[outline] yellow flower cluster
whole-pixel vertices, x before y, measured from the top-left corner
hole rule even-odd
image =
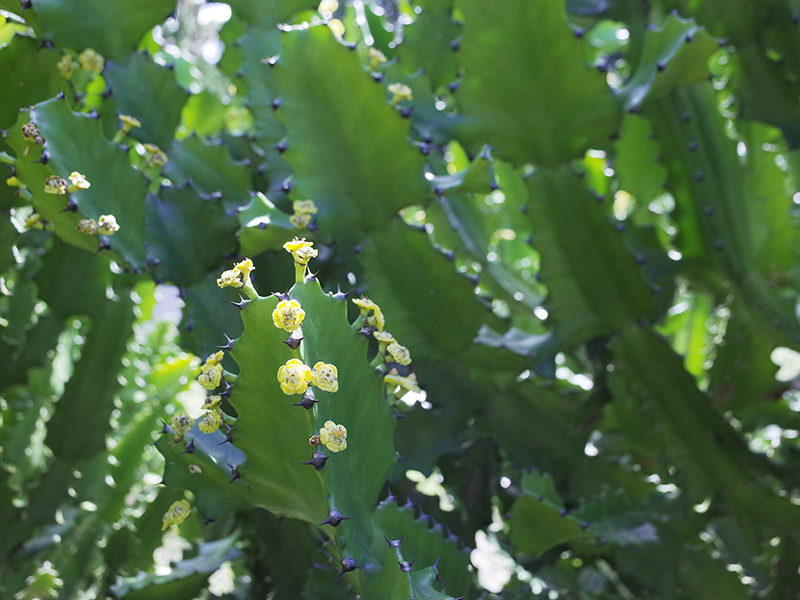
[[[413,100],[413,96],[411,88],[408,85],[400,83],[392,83],[387,86],[387,90],[393,95],[391,102],[391,106],[396,106],[400,100]]]
[[[198,427],[202,432],[207,434],[212,433],[217,430],[224,421],[224,418],[221,406],[221,395],[212,395],[207,398],[202,408],[205,412]]]
[[[93,219],[84,218],[77,222],[76,229],[80,232],[89,235],[96,236],[101,234],[106,235],[112,235],[121,228],[118,224],[114,215],[101,215],[96,223]]]
[[[294,213],[290,218],[290,222],[298,229],[306,228],[310,222],[313,215],[317,213],[318,210],[313,200],[298,200],[293,202],[293,209]]]
[[[202,366],[200,375],[198,377],[198,381],[206,390],[213,390],[219,386],[222,379],[223,369],[221,363],[223,356],[223,351],[218,351],[217,353],[210,355]]]
[[[173,503],[164,515],[162,519],[162,532],[173,524],[177,525],[183,522],[189,515],[191,511],[191,507],[187,500],[181,500]]]
[[[385,324],[385,320],[382,312],[378,305],[367,298],[363,297],[353,299],[353,303],[359,307],[362,316],[365,320],[365,325],[374,327],[379,331],[383,331]]]
[[[283,248],[292,254],[295,264],[300,266],[305,267],[310,259],[315,257],[318,255],[318,251],[313,248],[313,242],[306,241],[305,238],[299,239],[295,237],[294,239],[284,244]]]
[[[30,122],[21,126],[21,131],[25,140],[31,143],[40,145],[44,145],[45,139],[41,135],[40,131],[33,122]]]
[[[332,452],[338,452],[347,448],[347,431],[345,427],[337,424],[329,420],[325,422],[324,427],[319,430],[319,435],[320,443],[328,448]]]
[[[233,269],[224,271],[217,280],[217,285],[222,288],[231,286],[241,288],[248,283],[250,283],[250,273],[255,269],[251,260],[248,258],[236,264]]]
[[[91,48],[87,48],[79,55],[78,60],[80,65],[84,70],[96,73],[100,73],[104,67],[104,57]]]
[[[283,300],[279,302],[272,314],[273,322],[276,327],[283,329],[288,332],[292,332],[300,327],[305,316],[305,312],[297,300],[292,299],[290,300]]]
[[[143,144],[145,152],[145,156],[142,164],[142,168],[147,169],[153,167],[158,167],[162,166],[168,162],[167,156],[156,144]]]

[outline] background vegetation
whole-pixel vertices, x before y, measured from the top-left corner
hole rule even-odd
[[[0,161],[8,166],[0,196],[0,593],[9,598],[482,598],[800,598],[798,231],[800,115],[800,2],[793,0],[420,0],[381,1],[233,0],[225,4],[162,0],[0,0]],[[337,365],[341,387],[335,393],[315,388],[318,404],[306,411],[281,390],[274,374],[289,358]],[[270,317],[284,293],[304,306],[303,344],[292,350]],[[330,418],[348,428],[348,448],[319,460],[307,440]],[[371,336],[377,315],[350,302],[363,294],[379,306],[388,330],[412,355],[407,366]],[[216,279],[246,257],[252,260],[254,290],[219,289]],[[319,253],[298,278],[283,245],[296,236],[312,240]],[[181,499],[192,512],[177,526],[161,519]],[[224,381],[201,386],[220,347]],[[203,416],[222,411],[224,424],[209,434],[199,429]],[[305,224],[293,202],[310,198],[318,209]],[[392,367],[411,393],[382,381]],[[183,432],[180,412],[198,420]]]

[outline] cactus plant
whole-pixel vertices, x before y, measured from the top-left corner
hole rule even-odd
[[[651,2],[576,0],[348,0],[203,3],[193,0],[103,3],[99,0],[0,1],[0,161],[7,166],[0,197],[0,593],[10,597],[210,598],[795,597],[798,593],[798,392],[800,353],[797,184],[800,118],[797,89],[800,7],[792,0],[655,0]]]

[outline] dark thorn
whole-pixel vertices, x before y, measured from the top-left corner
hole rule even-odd
[[[304,464],[312,465],[317,470],[323,469],[328,458],[325,454],[319,451],[315,451],[312,456],[312,459],[308,461],[299,464]]]
[[[106,240],[100,240],[99,245],[98,252],[103,250],[107,250],[111,249],[111,247],[110,243]]]
[[[580,525],[581,529],[585,530],[589,527],[589,523],[585,521],[584,521],[580,523]]]
[[[714,209],[711,207],[706,207],[703,211],[703,215],[707,217],[709,217],[713,216],[714,212]]]
[[[329,524],[334,527],[338,526],[342,520],[348,520],[350,517],[344,517],[340,511],[333,508],[328,514],[327,518],[321,523],[318,525],[321,526],[327,524]]]
[[[111,97],[113,93],[112,88],[108,88],[102,92],[101,96],[103,99],[107,99]]]
[[[296,350],[299,346],[301,342],[304,338],[302,337],[295,337],[294,335],[290,335],[287,339],[283,341],[290,349]]]
[[[446,582],[440,578],[438,569],[438,565],[440,558],[438,556],[432,567],[433,570],[435,574],[435,579],[444,585],[446,585]]]
[[[619,223],[615,225],[615,228],[617,232],[624,232],[626,227],[625,224],[621,223]]]
[[[40,43],[40,47],[43,48],[50,50],[54,47],[52,41],[48,40],[42,40]]]
[[[413,560],[410,564],[408,561],[401,561],[403,562],[398,562],[401,571],[406,573],[411,571],[412,570]]]
[[[259,231],[262,231],[268,227],[268,223],[264,222],[260,223],[259,222],[258,227]]]
[[[686,43],[690,43],[693,41],[693,37],[691,34],[687,34],[685,37],[685,41]]]
[[[171,431],[169,427],[166,423],[166,422],[162,420],[163,427],[161,431],[160,430],[160,435],[167,434],[165,433],[170,433]]]
[[[226,443],[232,443],[232,429],[229,429],[226,435],[225,439],[217,444],[218,446],[222,445]]]
[[[653,294],[653,295],[657,295],[661,293],[663,291],[661,286],[655,285],[653,285],[651,289]]]
[[[238,302],[231,301],[231,303],[235,306],[240,310],[243,310],[249,301],[250,300],[243,298],[240,294],[240,301]]]
[[[455,259],[455,254],[453,250],[447,250],[443,252],[443,253],[447,259],[451,261]]]
[[[455,81],[448,84],[448,90],[451,92],[455,92],[458,88],[461,82]]]
[[[223,379],[222,384],[224,389],[218,394],[222,397],[230,397],[232,387],[230,383]]]
[[[353,250],[354,254],[360,254],[362,251],[362,247],[361,245],[357,245],[353,247]]]
[[[205,518],[202,524],[202,527],[204,527],[209,524],[215,521],[215,519],[209,518]]]
[[[390,503],[391,502],[396,502],[396,497],[389,491],[387,496],[384,502]]]
[[[356,561],[350,557],[341,560],[341,565],[342,569],[336,579],[337,582],[341,577],[344,573],[350,572],[358,568]]]
[[[391,548],[397,548],[401,547],[402,542],[404,537],[405,537],[405,533],[399,538],[394,540],[390,540],[390,539],[384,536],[386,540]]]
[[[597,201],[601,203],[604,202],[606,196],[600,193],[596,193],[595,196]]]
[[[477,285],[479,282],[479,276],[476,274],[472,274],[468,276],[470,280],[473,285]]]
[[[32,162],[36,163],[40,163],[44,165],[48,163],[49,161],[49,154],[46,152],[42,152],[42,153],[39,159],[32,161]]]
[[[719,241],[715,243],[715,250],[720,251],[721,251],[725,249],[725,243],[721,241]]]
[[[698,145],[697,142],[693,141],[692,141],[688,143],[688,147],[689,151],[694,152],[698,149]]]
[[[720,47],[724,47],[727,45],[728,41],[726,38],[721,38],[719,41],[719,43]]]
[[[663,62],[658,62],[656,66],[658,71],[664,71],[666,68],[666,64]]]
[[[596,67],[600,73],[607,73],[608,69],[608,66],[605,64],[597,64]]]
[[[181,454],[185,453],[192,454],[195,452],[195,446],[193,438],[191,441],[187,443],[184,451],[179,454]]]
[[[397,463],[405,460],[404,457],[401,456],[399,452],[395,451]]]
[[[628,112],[632,114],[638,114],[640,111],[640,107],[638,106],[632,106],[629,110]]]
[[[704,173],[699,171],[695,174],[694,180],[699,182],[703,181],[705,177]]]
[[[683,113],[681,117],[681,120],[686,123],[690,122],[691,120],[691,115],[687,113]]]
[[[282,184],[281,188],[285,193],[289,193],[291,189],[291,183],[290,179],[287,178]]]
[[[375,82],[382,82],[384,78],[384,77],[383,73],[382,73],[375,72],[370,74]]]
[[[450,46],[453,51],[457,51],[458,50],[460,46],[460,42],[458,40],[454,40],[450,42]]]
[[[240,473],[236,467],[231,467],[231,470],[232,476],[229,482],[229,484],[231,484],[236,480],[242,477]]]
[[[63,92],[61,91],[57,94],[56,98],[60,100],[65,98],[65,96]]]
[[[400,110],[401,117],[405,118],[409,118],[413,110],[413,107],[401,107]]]
[[[406,415],[402,413],[397,409],[395,409],[395,418],[397,419],[401,419],[408,418],[408,415]]]
[[[218,349],[225,350],[231,350],[233,346],[234,340],[230,338],[223,331],[223,334],[226,339],[226,343],[225,345],[217,346]]]
[[[76,213],[78,209],[78,207],[77,203],[74,199],[70,198],[69,198],[67,202],[67,206],[62,210],[58,212],[64,213],[62,212],[69,212]]]
[[[271,106],[273,110],[277,110],[281,104],[281,100],[278,98],[277,98],[273,100],[272,99]]]
[[[573,33],[575,37],[576,38],[580,39],[584,36],[585,32],[586,31],[582,28],[578,28],[574,30],[573,29]]]
[[[644,264],[645,260],[645,256],[640,254],[636,256],[635,259],[636,264],[640,265]]]
[[[542,502],[543,500],[543,496],[539,495],[536,498],[536,499],[538,502]]]

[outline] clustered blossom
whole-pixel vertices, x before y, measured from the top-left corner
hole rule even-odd
[[[206,390],[213,390],[221,384],[223,369],[221,363],[223,356],[223,352],[219,351],[209,356],[201,368],[201,373],[198,377],[198,381]]]
[[[67,181],[58,176],[54,175],[47,178],[44,185],[44,189],[45,193],[57,195],[63,195],[67,193]]]
[[[319,388],[324,391],[334,393],[338,390],[338,369],[332,364],[328,364],[320,361],[315,364],[311,372],[311,384]]]
[[[45,139],[41,135],[40,131],[33,122],[30,122],[21,126],[21,130],[23,137],[26,141],[40,145],[44,145]]]
[[[367,326],[375,327],[379,331],[383,331],[385,324],[385,319],[379,306],[367,298],[363,297],[353,299],[353,303],[358,306]]]
[[[255,269],[251,259],[248,258],[234,265],[233,269],[224,271],[217,280],[217,285],[221,288],[232,286],[240,289],[251,284],[250,279],[250,273]]]
[[[170,424],[171,428],[175,431],[178,436],[182,436],[193,427],[195,420],[186,413],[182,412],[174,415],[171,419]]]
[[[106,235],[112,235],[121,228],[118,224],[114,215],[101,215],[96,223],[93,219],[86,218],[79,220],[76,226],[76,230],[82,233],[89,235],[96,236],[101,234]]]
[[[297,300],[292,299],[290,300],[283,300],[279,302],[272,314],[273,322],[275,326],[288,332],[292,332],[300,327],[305,316],[305,312]]]
[[[145,169],[162,166],[168,162],[167,156],[157,145],[148,143],[142,145],[145,150],[145,157],[142,166]]]
[[[69,80],[74,71],[74,64],[73,60],[71,56],[65,53],[56,65],[58,70],[62,77]]]
[[[313,242],[306,241],[305,238],[299,239],[295,237],[293,240],[288,242],[283,245],[283,248],[292,254],[295,264],[305,267],[310,259],[315,257],[318,255],[318,251],[313,248]]]
[[[386,349],[393,361],[405,366],[411,363],[410,351],[406,347],[402,346],[396,342],[389,343]]]
[[[393,95],[391,102],[391,106],[395,106],[400,100],[413,100],[412,90],[408,85],[400,83],[392,83],[387,86],[387,90]]]
[[[307,227],[311,220],[312,215],[316,214],[318,210],[313,200],[298,200],[293,202],[293,209],[294,213],[290,218],[290,222],[297,228],[301,229]]]
[[[287,395],[302,394],[306,392],[308,386],[311,381],[311,369],[298,359],[290,359],[278,369],[277,378],[283,392]]]
[[[345,427],[337,424],[330,420],[325,422],[324,427],[319,430],[319,437],[321,444],[326,446],[332,452],[338,452],[344,450],[347,446],[347,431]]]
[[[99,73],[104,69],[104,57],[91,48],[87,48],[79,55],[78,59],[80,66],[87,71]]]
[[[74,171],[70,174],[69,179],[71,183],[67,191],[70,192],[89,188],[91,184],[87,180],[85,176],[80,173]]]
[[[222,419],[221,415],[216,410],[206,411],[201,420],[199,426],[200,431],[207,434],[212,433],[218,429],[221,423]]]
[[[368,51],[370,60],[368,69],[373,72],[377,67],[379,65],[386,62],[387,60],[386,56],[379,50],[373,47],[369,47]]]
[[[189,515],[191,511],[191,507],[187,500],[181,500],[173,503],[164,515],[162,519],[162,532],[175,523],[175,525],[182,523]]]

